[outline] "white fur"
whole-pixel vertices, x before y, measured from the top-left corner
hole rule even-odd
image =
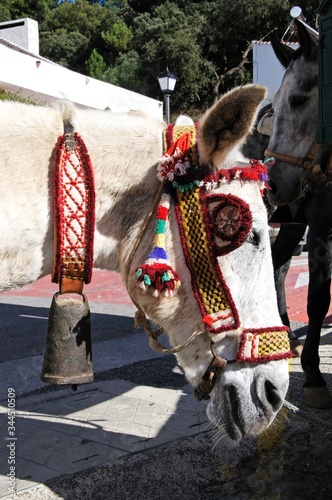
[[[153,243],[154,219],[151,222],[128,271],[128,257],[152,202],[159,183],[156,178],[156,165],[162,154],[162,131],[166,125],[140,113],[115,114],[106,111],[76,110],[63,104],[58,108],[42,108],[11,102],[0,102],[0,172],[1,176],[0,191],[1,216],[0,221],[0,290],[20,287],[50,273],[52,269],[53,249],[52,171],[57,137],[63,134],[63,116],[73,117],[74,128],[84,139],[94,167],[97,212],[94,255],[95,267],[120,271],[131,295],[140,305],[148,316],[167,331],[172,345],[183,342],[193,331],[202,329],[200,313],[191,288],[190,275],[185,265],[173,206],[170,210],[170,220],[166,237],[168,257],[180,276],[182,283],[176,295],[171,298],[156,299],[150,295],[141,295],[135,284],[135,268],[145,261]],[[256,247],[249,241],[220,260],[222,271],[233,296],[243,327],[264,327],[281,325],[276,302],[265,209],[256,183],[236,181],[221,188],[221,192],[230,192],[242,198],[250,205],[253,216],[253,229],[259,233],[261,240],[260,246]],[[223,409],[223,387],[233,383],[241,397],[241,419],[244,433],[257,433],[265,429],[274,419],[277,409],[267,404],[264,394],[264,384],[267,378],[279,391],[281,404],[286,393],[288,381],[287,361],[255,365],[228,365],[213,393],[209,412],[210,418],[220,426],[223,420],[228,430],[235,424],[229,409]],[[211,359],[209,334],[203,334],[177,356],[193,386],[198,384]],[[233,359],[236,352],[237,341],[233,334],[215,336],[217,353]],[[235,160],[227,156],[223,165],[231,166]],[[233,149],[237,161],[239,153]]]

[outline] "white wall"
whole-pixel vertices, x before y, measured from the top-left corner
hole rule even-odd
[[[257,42],[253,41],[253,83],[265,85],[268,89],[268,97],[262,102],[261,107],[268,103],[272,102],[273,99],[281,83],[285,70],[276,57],[273,50],[271,43],[267,42]],[[299,45],[295,43],[290,43],[289,46],[295,50]]]
[[[72,71],[41,57],[37,54],[29,52],[26,48],[16,45],[1,37],[2,33],[0,29],[0,88],[14,92],[23,97],[27,97],[41,104],[57,99],[66,99],[82,107],[89,107],[103,110],[107,108],[114,112],[123,112],[133,110],[142,110],[156,118],[163,120],[163,103],[159,101],[125,89],[86,76]]]
[[[38,22],[29,18],[19,19],[19,20],[3,22],[0,23],[0,37],[4,38],[10,41],[20,47],[24,48],[28,51],[35,54],[39,54],[39,31]]]

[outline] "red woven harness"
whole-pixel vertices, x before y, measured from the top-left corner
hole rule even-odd
[[[65,134],[59,137],[56,152],[54,174],[54,196],[55,244],[54,267],[51,281],[60,285],[60,293],[83,293],[83,284],[91,281],[93,265],[93,250],[95,223],[95,197],[93,168],[85,145],[79,134],[73,132],[71,125],[67,123],[65,127]]]

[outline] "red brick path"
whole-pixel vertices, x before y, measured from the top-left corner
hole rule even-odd
[[[293,258],[292,264],[286,280],[286,291],[289,315],[290,319],[302,322],[307,322],[306,306],[307,294],[307,274],[308,270],[306,253]],[[117,304],[131,304],[129,297],[118,273],[98,270],[94,270],[92,280],[90,284],[85,286],[84,290],[90,302],[101,302]],[[45,297],[51,297],[58,289],[56,284],[51,283],[50,276],[46,276],[35,283],[27,285],[20,289],[7,292],[3,292],[3,295],[18,296]],[[324,323],[332,323],[332,305],[330,309]]]

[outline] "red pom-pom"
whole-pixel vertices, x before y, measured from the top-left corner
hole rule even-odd
[[[212,325],[215,320],[209,316],[207,315],[203,317],[203,322],[208,325]]]
[[[162,263],[152,263],[150,264],[145,264],[139,267],[136,271],[136,277],[140,287],[145,291],[152,289],[155,296],[159,296],[163,293],[169,297],[180,284],[180,277],[168,264]]]

